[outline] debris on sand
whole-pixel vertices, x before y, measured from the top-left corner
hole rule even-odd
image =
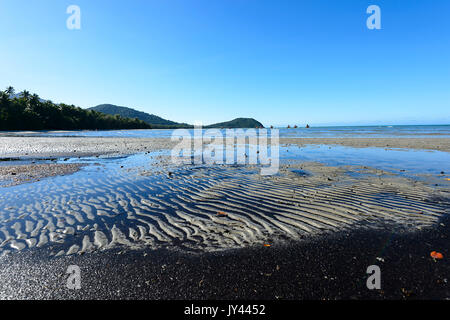
[[[443,259],[443,254],[439,252],[433,251],[430,254],[430,256],[434,259],[440,260]]]

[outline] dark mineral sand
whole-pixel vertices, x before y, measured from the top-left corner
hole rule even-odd
[[[197,299],[229,300],[240,299],[260,299],[265,300],[288,299],[446,299],[450,299],[450,287],[448,282],[450,275],[449,257],[450,253],[450,219],[446,215],[438,226],[413,233],[398,231],[392,233],[392,226],[384,225],[378,230],[359,229],[348,233],[335,233],[312,239],[280,245],[274,244],[270,247],[259,246],[215,253],[189,254],[163,250],[153,251],[129,251],[120,254],[115,250],[56,258],[42,258],[43,251],[29,251],[7,255],[0,259],[0,298],[7,299]],[[79,291],[66,289],[66,269],[71,263],[81,267],[82,287]],[[382,290],[371,290],[366,288],[366,268],[374,263],[381,268]],[[444,259],[435,261],[430,256],[430,251],[443,252]],[[383,258],[384,262],[378,261],[376,257]]]

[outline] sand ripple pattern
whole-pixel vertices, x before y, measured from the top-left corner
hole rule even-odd
[[[290,175],[282,175],[275,177],[262,177],[247,168],[215,167],[193,167],[145,175],[140,174],[90,175],[81,172],[68,177],[59,177],[31,184],[2,189],[0,196],[0,254],[17,250],[50,246],[54,255],[82,253],[122,246],[129,248],[181,247],[192,250],[217,250],[240,247],[286,238],[296,239],[309,235],[344,229],[382,219],[416,228],[427,226],[437,222],[440,216],[447,210],[446,204],[431,199],[429,194],[421,189],[412,188],[401,191],[393,185],[379,185],[367,180],[350,180],[344,183],[328,183],[313,177],[294,177]]]

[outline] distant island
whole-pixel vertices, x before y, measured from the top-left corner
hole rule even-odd
[[[254,119],[250,118],[236,118],[236,119],[229,121],[206,126],[204,127],[207,128],[263,128],[263,125],[258,121]]]
[[[4,91],[0,91],[0,131],[41,130],[103,130],[126,129],[162,129],[193,128],[193,125],[166,120],[157,116],[125,107],[121,107],[110,104],[105,104],[86,109],[62,103],[56,104],[49,100],[42,99],[36,94],[32,94],[26,90],[16,95],[13,87],[9,87]],[[205,126],[205,128],[257,128],[262,127],[262,123],[250,118],[239,118],[229,121]]]

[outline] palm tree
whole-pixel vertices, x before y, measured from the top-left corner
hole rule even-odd
[[[25,89],[22,93],[22,97],[27,101],[29,100],[30,96],[30,92],[26,90]]]
[[[3,92],[0,91],[0,102],[3,103],[9,100],[9,93],[8,95],[7,91]]]
[[[36,94],[34,94],[32,95],[30,100],[31,104],[36,105],[39,101],[40,103],[40,97]]]
[[[23,104],[28,111],[31,111],[30,96],[31,96],[29,91],[25,90],[21,93],[21,95],[20,99],[22,100]]]
[[[5,91],[5,93],[9,96],[14,95],[15,91],[13,87],[11,86],[9,86]]]

